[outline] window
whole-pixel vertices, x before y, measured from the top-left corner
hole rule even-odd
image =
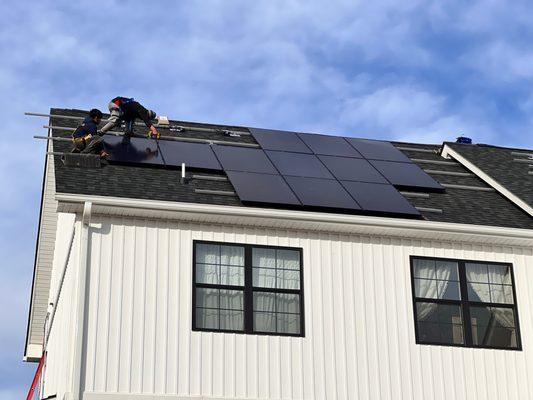
[[[411,257],[412,288],[414,299],[415,327],[417,344],[434,344],[489,348],[512,349],[520,349],[519,331],[512,268],[510,264],[457,260]]]
[[[193,288],[193,330],[234,332],[279,335],[304,336],[302,256],[302,249],[194,241]]]

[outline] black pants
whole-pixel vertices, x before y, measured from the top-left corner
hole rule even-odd
[[[84,141],[79,143],[75,145],[75,147],[72,152],[76,153],[91,154],[100,154],[104,149],[104,141],[103,137],[99,136],[94,136],[88,141]]]

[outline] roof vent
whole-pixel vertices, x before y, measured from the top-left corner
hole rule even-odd
[[[467,144],[472,144],[472,139],[464,136],[460,136],[456,138],[456,143]]]

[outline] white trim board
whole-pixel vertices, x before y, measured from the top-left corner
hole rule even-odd
[[[441,155],[446,158],[454,159],[460,163],[488,184],[531,216],[533,216],[533,207],[519,198],[474,164],[447,145],[444,144]]]
[[[256,227],[331,233],[340,234],[359,234],[389,236],[422,239],[431,239],[472,243],[489,243],[501,245],[512,245],[529,247],[533,246],[533,230],[431,221],[414,219],[391,218],[273,209],[214,205],[96,196],[65,194],[56,194],[60,212],[82,213],[84,201],[91,202],[93,206],[92,211],[94,215],[109,215],[138,218],[148,218],[187,221],[187,222],[226,225],[252,226]]]

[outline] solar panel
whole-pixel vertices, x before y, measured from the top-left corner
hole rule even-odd
[[[352,146],[350,146],[344,138],[340,137],[315,134],[297,134],[315,154],[337,156],[351,157],[362,158],[361,154],[355,150]]]
[[[382,183],[389,183],[367,160],[363,159],[327,156],[318,156],[319,158],[334,176],[339,180],[350,180],[363,182]]]
[[[385,176],[389,182],[396,186],[443,191],[444,187],[442,186],[424,171],[417,164],[412,164],[382,161],[371,161],[371,164]]]
[[[351,195],[359,204],[363,210],[377,212],[403,214],[417,216],[421,214],[392,186],[385,184],[368,183],[348,181],[342,181],[341,183]]]
[[[278,175],[261,174],[244,172],[227,171],[227,174],[241,201],[246,202],[268,203],[292,205],[302,205],[296,197],[282,177]]]
[[[317,178],[295,177],[285,177],[286,181],[302,203],[303,205],[308,206],[326,207],[330,208],[351,209],[360,210],[359,206],[338,181],[334,180],[321,179]]]
[[[198,168],[216,170],[222,170],[222,168],[209,144],[190,143],[164,140],[160,140],[159,144],[167,165],[177,166],[181,166],[181,163],[185,163],[187,168]]]
[[[389,142],[374,140],[347,138],[346,139],[364,158],[375,160],[381,160],[403,162],[407,162],[411,163],[411,160],[404,154]]]
[[[138,138],[131,138],[130,142],[126,144],[121,137],[106,135],[108,136],[104,136],[104,148],[110,155],[107,160],[114,162],[129,163],[136,163],[152,165],[164,165],[162,154],[157,147],[157,143],[153,140]]]
[[[266,151],[267,155],[280,173],[283,175],[292,176],[314,177],[316,178],[335,179],[332,175],[316,156],[311,154],[307,154],[275,151]]]
[[[229,146],[213,146],[213,149],[220,162],[226,171],[230,170],[239,171],[260,173],[273,174],[279,174],[265,154],[263,150],[258,149]]]
[[[249,129],[253,136],[260,145],[262,149],[267,150],[287,151],[305,153],[311,154],[312,152],[298,136],[296,133],[292,132],[273,130],[254,128],[249,128]]]

